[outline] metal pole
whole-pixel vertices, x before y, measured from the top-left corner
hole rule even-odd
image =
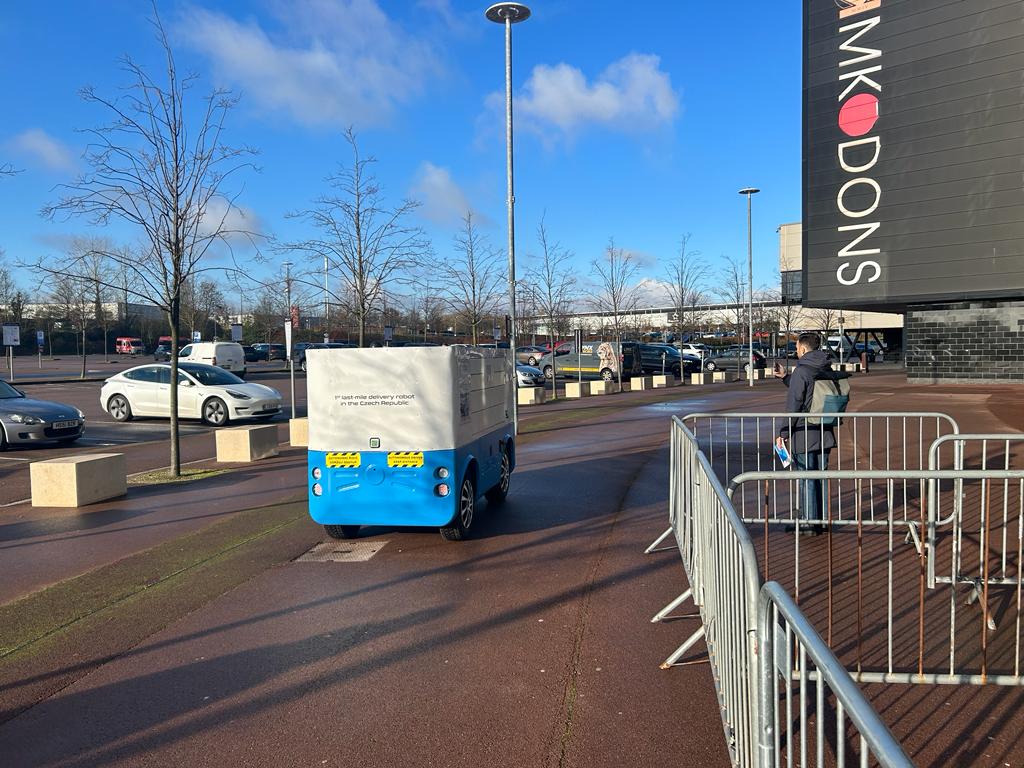
[[[292,420],[296,418],[295,388],[295,377],[293,353],[292,352],[293,344],[289,342],[286,349],[289,370],[290,386],[291,416]],[[286,340],[292,342],[291,336],[293,331],[292,324],[291,286],[290,267],[293,265],[289,262],[285,262],[286,274],[286,295],[287,309],[286,322],[289,327],[289,333]]]
[[[329,265],[328,258],[325,254],[324,259],[324,332],[323,339],[324,343],[329,343]]]
[[[506,85],[507,195],[508,245],[508,274],[510,305],[510,324],[509,335],[510,353],[514,360],[516,341],[515,272],[514,223],[513,133],[512,98],[512,15],[505,15]],[[513,402],[513,434],[518,434],[518,397]]]
[[[748,251],[748,318],[749,332],[748,379],[750,388],[754,386],[754,381],[753,368],[754,364],[753,353],[753,336],[754,332],[753,323],[753,290],[752,267],[752,235],[751,212],[751,194],[747,194]]]

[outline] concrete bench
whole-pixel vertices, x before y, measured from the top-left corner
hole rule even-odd
[[[691,384],[699,385],[704,384],[708,384],[726,381],[726,371],[713,371],[715,372],[691,373]]]
[[[565,386],[565,397],[569,399],[577,399],[590,395],[588,384],[587,382],[567,382]]]
[[[545,399],[545,390],[541,387],[522,387],[518,389],[518,405],[535,405],[544,403]]]
[[[601,380],[589,382],[589,395],[607,395],[613,393],[613,382]]]
[[[295,418],[289,420],[289,444],[293,447],[308,447],[308,418]]]
[[[646,376],[639,377],[633,377],[630,381],[630,387],[631,391],[640,391],[653,389],[653,381],[652,377]]]
[[[217,430],[216,435],[216,453],[218,462],[245,463],[278,455],[278,435],[277,426],[273,424],[244,426]]]
[[[674,375],[669,374],[665,375],[653,375],[653,389],[664,388],[668,388],[677,386],[677,381]]]
[[[30,465],[32,507],[78,507],[126,495],[127,489],[124,454],[81,454],[35,462]]]

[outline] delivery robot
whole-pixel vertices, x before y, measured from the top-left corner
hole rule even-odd
[[[363,349],[308,349],[306,355],[307,366],[309,507],[311,517],[334,538],[355,537],[362,525],[438,527],[446,540],[457,541],[468,537],[481,497],[493,504],[502,503],[508,494],[511,474],[515,467],[515,445],[513,421],[514,373],[508,351],[463,347],[392,347]]]

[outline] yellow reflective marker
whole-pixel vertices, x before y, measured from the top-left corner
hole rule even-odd
[[[358,452],[336,452],[326,454],[326,466],[329,468],[357,468],[361,466],[361,454]]]
[[[395,468],[418,468],[424,466],[424,456],[423,452],[414,452],[410,451],[404,452],[401,451],[397,452],[388,452],[388,467]]]

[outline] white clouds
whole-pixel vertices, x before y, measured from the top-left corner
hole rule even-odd
[[[670,288],[665,282],[654,278],[646,277],[640,280],[636,286],[637,297],[639,306],[664,306],[672,304]]]
[[[29,129],[15,136],[10,142],[12,149],[30,158],[51,170],[63,172],[73,172],[76,168],[76,160],[71,150],[65,145],[41,129]]]
[[[416,97],[440,68],[434,53],[426,44],[409,36],[371,0],[309,0],[273,6],[281,22],[271,33],[254,20],[242,22],[221,13],[194,7],[187,11],[178,29],[183,37],[212,60],[219,78],[242,87],[247,99],[268,110],[279,111],[301,124],[316,126],[366,125],[387,122],[398,106]]]
[[[439,225],[451,225],[456,223],[473,207],[463,189],[456,183],[448,169],[427,161],[422,163],[411,191],[413,197],[421,203],[418,213],[429,221]]]
[[[223,232],[226,240],[230,242],[248,242],[255,237],[260,237],[262,224],[254,212],[250,209],[243,206],[235,205],[230,206],[227,200],[221,197],[214,197],[209,200],[199,223],[199,231],[202,236],[209,236],[219,230]]]
[[[581,70],[568,64],[537,65],[514,102],[517,124],[549,138],[553,130],[570,139],[585,128],[596,126],[627,133],[648,131],[673,121],[679,109],[679,95],[673,88],[669,74],[660,69],[660,58],[654,55],[632,53],[614,62],[590,83]],[[489,105],[503,104],[503,97],[497,93],[489,98]]]

